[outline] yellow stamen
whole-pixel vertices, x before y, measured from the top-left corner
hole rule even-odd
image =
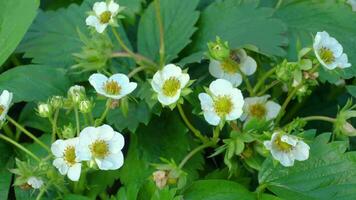
[[[76,161],[75,147],[73,146],[69,146],[64,150],[63,157],[63,158],[68,165],[71,166],[75,164],[76,164],[76,163],[75,159]]]
[[[180,82],[177,78],[173,77],[171,77],[165,81],[162,87],[163,93],[165,96],[172,97],[176,95],[181,86]]]
[[[5,110],[5,107],[1,105],[0,106],[0,115],[2,115]]]
[[[326,64],[330,64],[334,62],[335,61],[335,57],[333,53],[330,49],[323,47],[319,50],[320,59],[321,58]]]
[[[96,140],[95,142],[90,145],[90,149],[93,156],[93,157],[101,159],[105,158],[109,153],[109,147],[107,143],[103,140]]]
[[[103,24],[105,24],[109,22],[111,18],[111,13],[110,11],[107,11],[103,12],[101,15],[100,13],[99,19],[100,17],[100,22]]]
[[[230,97],[225,95],[226,96],[218,96],[214,101],[214,109],[218,116],[222,117],[228,114],[232,111],[233,107],[233,104]]]
[[[104,88],[105,92],[111,95],[118,95],[120,93],[121,89],[121,87],[116,81],[112,80],[111,81],[107,81],[104,85]]]
[[[281,138],[281,136],[277,136],[276,140],[274,142],[277,147],[280,151],[288,152],[292,150],[293,146],[287,143],[282,141]]]
[[[225,60],[220,63],[221,65],[222,70],[227,73],[230,74],[234,74],[238,72],[238,68],[241,66],[236,62],[231,60]]]
[[[263,118],[266,114],[267,111],[265,105],[258,103],[254,104],[249,106],[249,112],[252,117]]]

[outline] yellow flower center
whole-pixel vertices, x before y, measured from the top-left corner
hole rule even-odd
[[[165,96],[172,97],[176,95],[181,86],[180,82],[177,78],[173,77],[171,77],[165,81],[162,87],[163,93]]]
[[[223,71],[229,74],[234,74],[238,72],[238,68],[240,67],[238,63],[234,61],[230,60],[225,60],[224,62],[223,60],[220,64]]]
[[[287,143],[282,141],[281,138],[281,136],[278,136],[274,142],[277,147],[280,151],[287,152],[291,151],[293,147],[293,146]]]
[[[104,88],[105,92],[111,95],[118,95],[120,93],[121,89],[121,87],[116,81],[112,80],[111,81],[107,81],[104,85]]]
[[[266,114],[267,111],[265,105],[258,103],[254,104],[249,106],[249,112],[252,117],[263,118]]]
[[[226,96],[218,96],[214,101],[214,109],[218,116],[222,117],[228,114],[232,111],[233,107],[233,104],[230,97],[225,95]]]
[[[319,50],[320,59],[321,58],[326,64],[330,64],[335,61],[335,57],[333,53],[330,49],[323,47]]]
[[[63,157],[66,163],[70,166],[74,165],[76,163],[75,159],[76,161],[75,147],[73,146],[69,146],[67,147],[66,147],[65,151],[64,149]]]
[[[96,140],[95,142],[90,145],[90,149],[93,156],[93,157],[101,159],[105,158],[109,153],[109,147],[107,143],[103,140]]]
[[[2,115],[5,110],[5,107],[1,105],[0,106],[0,115]]]
[[[101,15],[100,13],[99,19],[100,17],[100,22],[103,24],[105,24],[109,22],[111,17],[111,12],[110,11],[107,11],[103,12]]]

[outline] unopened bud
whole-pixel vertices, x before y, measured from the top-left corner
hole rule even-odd
[[[69,138],[73,138],[75,136],[76,132],[72,125],[73,124],[69,124],[69,125],[63,127],[62,132],[62,134],[63,138],[67,139]]]
[[[37,110],[40,117],[46,118],[50,117],[51,113],[51,106],[49,104],[45,103],[40,103],[38,106]]]
[[[215,42],[209,42],[208,44],[209,54],[213,59],[221,61],[226,59],[230,57],[230,50],[227,42],[222,41],[219,37],[217,37]]]
[[[54,109],[58,109],[62,107],[64,103],[63,97],[59,96],[53,96],[50,100],[50,104]]]
[[[153,180],[154,180],[157,187],[161,189],[165,187],[167,184],[168,179],[167,172],[162,170],[158,170],[153,173]]]
[[[92,103],[88,100],[84,100],[80,102],[79,105],[79,111],[82,113],[89,113],[92,109]]]
[[[356,130],[349,122],[345,122],[345,124],[343,126],[343,130],[344,134],[348,135],[349,136],[356,136]]]
[[[72,102],[76,104],[78,103],[85,98],[85,88],[82,86],[77,85],[70,87],[70,89],[68,91],[68,97]]]

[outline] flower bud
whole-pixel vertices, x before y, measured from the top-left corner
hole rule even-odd
[[[51,108],[58,109],[62,107],[64,103],[63,101],[63,97],[59,96],[53,96],[50,100],[50,105],[53,107]]]
[[[73,138],[75,136],[76,132],[73,126],[71,125],[73,124],[69,124],[69,125],[63,127],[62,132],[62,134],[63,138],[67,139],[69,138]]]
[[[70,87],[70,89],[68,91],[68,97],[73,103],[77,104],[82,100],[84,99],[86,95],[85,94],[85,88],[82,86],[77,85]]]
[[[52,110],[50,105],[46,103],[40,103],[38,106],[37,111],[40,117],[47,118],[51,116],[51,110]]]
[[[356,136],[356,130],[349,122],[345,122],[342,128],[343,128],[343,133],[348,136]]]
[[[217,37],[215,42],[210,42],[208,43],[209,55],[214,59],[220,61],[224,60],[230,57],[230,50],[227,42],[222,41],[219,37]]]
[[[88,100],[84,100],[80,102],[79,105],[79,111],[82,113],[87,113],[91,112],[92,108],[92,103]]]
[[[162,170],[158,170],[153,173],[153,180],[154,180],[157,187],[161,189],[165,187],[167,184],[168,179],[167,172]]]

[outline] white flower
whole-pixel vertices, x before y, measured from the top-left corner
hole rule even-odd
[[[119,133],[115,131],[108,125],[103,125],[99,127],[88,127],[82,130],[80,134],[79,145],[77,149],[77,154],[82,161],[89,161],[94,160],[99,168],[99,169],[104,170],[115,170],[119,168],[123,165],[124,161],[123,153],[121,151],[124,146],[125,141],[123,136]]]
[[[346,68],[351,66],[350,62],[349,64],[347,55],[343,52],[343,48],[339,42],[334,38],[330,36],[327,32],[323,31],[324,32],[317,32],[316,36],[315,37],[313,46],[315,54],[320,63],[326,68],[330,70],[332,70],[338,67],[341,68]]]
[[[158,99],[161,104],[166,105],[170,105],[176,102],[177,102],[180,97],[181,91],[188,83],[190,79],[189,75],[187,73],[183,73],[180,67],[177,66],[173,64],[169,64],[165,66],[164,66],[162,70],[158,71],[154,74],[153,79],[151,83],[153,90],[158,93]]]
[[[244,102],[243,96],[240,90],[236,88],[233,88],[231,83],[223,79],[217,79],[210,84],[209,88],[210,92],[209,94],[205,93],[200,93],[199,97],[201,104],[202,109],[204,113],[204,116],[207,122],[212,125],[217,125],[222,121],[220,120],[225,120],[229,121],[238,119],[241,115]]]
[[[356,0],[347,0],[347,3],[352,7],[352,11],[356,11]]]
[[[90,15],[86,18],[86,24],[95,28],[98,33],[102,33],[106,28],[108,25],[114,23],[114,17],[118,14],[119,10],[119,4],[116,3],[112,0],[108,3],[104,2],[97,2],[93,5],[93,9],[94,13]]]
[[[239,50],[235,50],[232,54],[232,57],[233,61],[231,60],[223,61],[219,61],[212,59],[210,60],[209,69],[210,74],[214,77],[220,79],[224,79],[230,81],[233,85],[234,86],[238,86],[240,85],[242,81],[242,77],[239,71],[239,68],[242,73],[243,73],[248,76],[254,74],[256,70],[257,66],[257,64],[255,60],[251,57],[247,55],[245,51],[242,49],[237,49]]]
[[[106,97],[118,100],[125,96],[129,94],[134,90],[136,89],[137,85],[138,84],[134,82],[130,82],[128,77],[124,74],[119,73],[115,74],[110,77],[109,78],[104,75],[99,73],[95,73],[90,76],[89,79],[90,84],[95,88],[96,92]]]
[[[77,138],[70,138],[72,139],[62,140],[58,140],[52,144],[51,148],[52,154],[56,157],[54,161],[53,160],[53,165],[57,168],[62,175],[66,175],[67,173],[68,178],[73,181],[78,181],[80,177],[81,171],[81,165],[80,161],[76,152],[78,145],[79,139]]]
[[[40,189],[42,187],[43,183],[44,182],[40,179],[36,177],[31,177],[27,180],[27,184],[29,185],[34,189]]]
[[[5,90],[1,93],[0,98],[0,123],[5,120],[7,113],[10,107],[13,95],[12,93],[6,90]]]
[[[281,108],[281,106],[273,101],[267,99],[271,96],[269,95],[263,95],[265,96],[257,97],[251,97],[245,98],[245,103],[243,109],[244,112],[242,116],[241,115],[241,120],[247,120],[252,117],[257,118],[269,120],[274,119],[278,114]]]
[[[294,160],[303,161],[308,159],[310,147],[304,142],[295,136],[283,134],[276,132],[272,135],[271,141],[265,141],[264,143],[265,147],[269,150],[274,158],[280,162],[283,166],[288,167],[289,167],[294,165]]]

